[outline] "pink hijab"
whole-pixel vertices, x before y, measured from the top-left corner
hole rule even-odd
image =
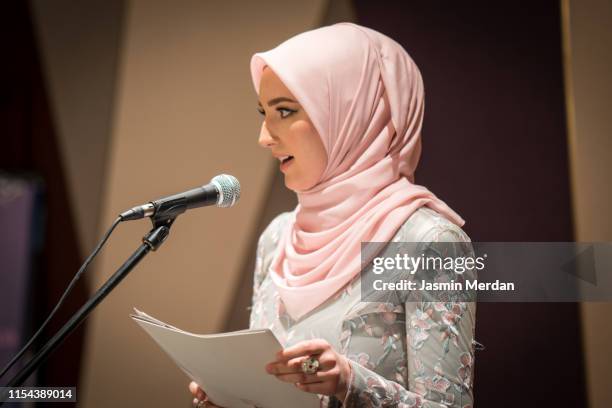
[[[413,60],[397,42],[378,32],[352,23],[340,23],[302,33],[291,38],[269,51],[255,54],[251,60],[251,75],[257,93],[264,66],[269,66],[299,101],[321,137],[328,156],[328,164],[318,184],[306,191],[296,191],[299,203],[282,233],[277,254],[271,265],[270,272],[290,317],[298,319],[320,305],[348,283],[360,272],[360,242],[389,242],[405,221],[421,206],[427,206],[442,214],[460,227],[465,223],[461,217],[425,187],[413,184],[415,171],[421,152],[420,136],[424,109],[424,91],[421,75]]]

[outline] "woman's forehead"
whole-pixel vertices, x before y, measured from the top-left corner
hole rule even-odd
[[[260,87],[260,92],[274,94],[274,96],[286,96],[295,99],[292,93],[282,81],[274,72],[272,69],[264,69],[261,76]]]

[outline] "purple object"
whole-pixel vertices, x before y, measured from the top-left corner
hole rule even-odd
[[[38,186],[34,183],[17,179],[11,179],[0,176],[0,329],[0,368],[4,366],[17,352],[26,340],[25,337],[30,317],[25,314],[31,301],[29,294],[31,275],[31,260],[33,252],[34,215]]]

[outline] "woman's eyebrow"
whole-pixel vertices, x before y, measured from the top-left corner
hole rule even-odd
[[[276,97],[278,98],[274,98],[268,101],[267,105],[270,106],[276,105],[277,104],[281,102],[286,102],[297,103],[297,101],[287,97]],[[258,101],[258,103],[261,107],[261,102]]]

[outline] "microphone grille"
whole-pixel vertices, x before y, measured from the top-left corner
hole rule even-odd
[[[225,174],[221,174],[214,177],[211,181],[217,188],[219,194],[217,202],[217,207],[232,207],[238,200],[240,196],[240,184],[238,180],[233,176]]]

